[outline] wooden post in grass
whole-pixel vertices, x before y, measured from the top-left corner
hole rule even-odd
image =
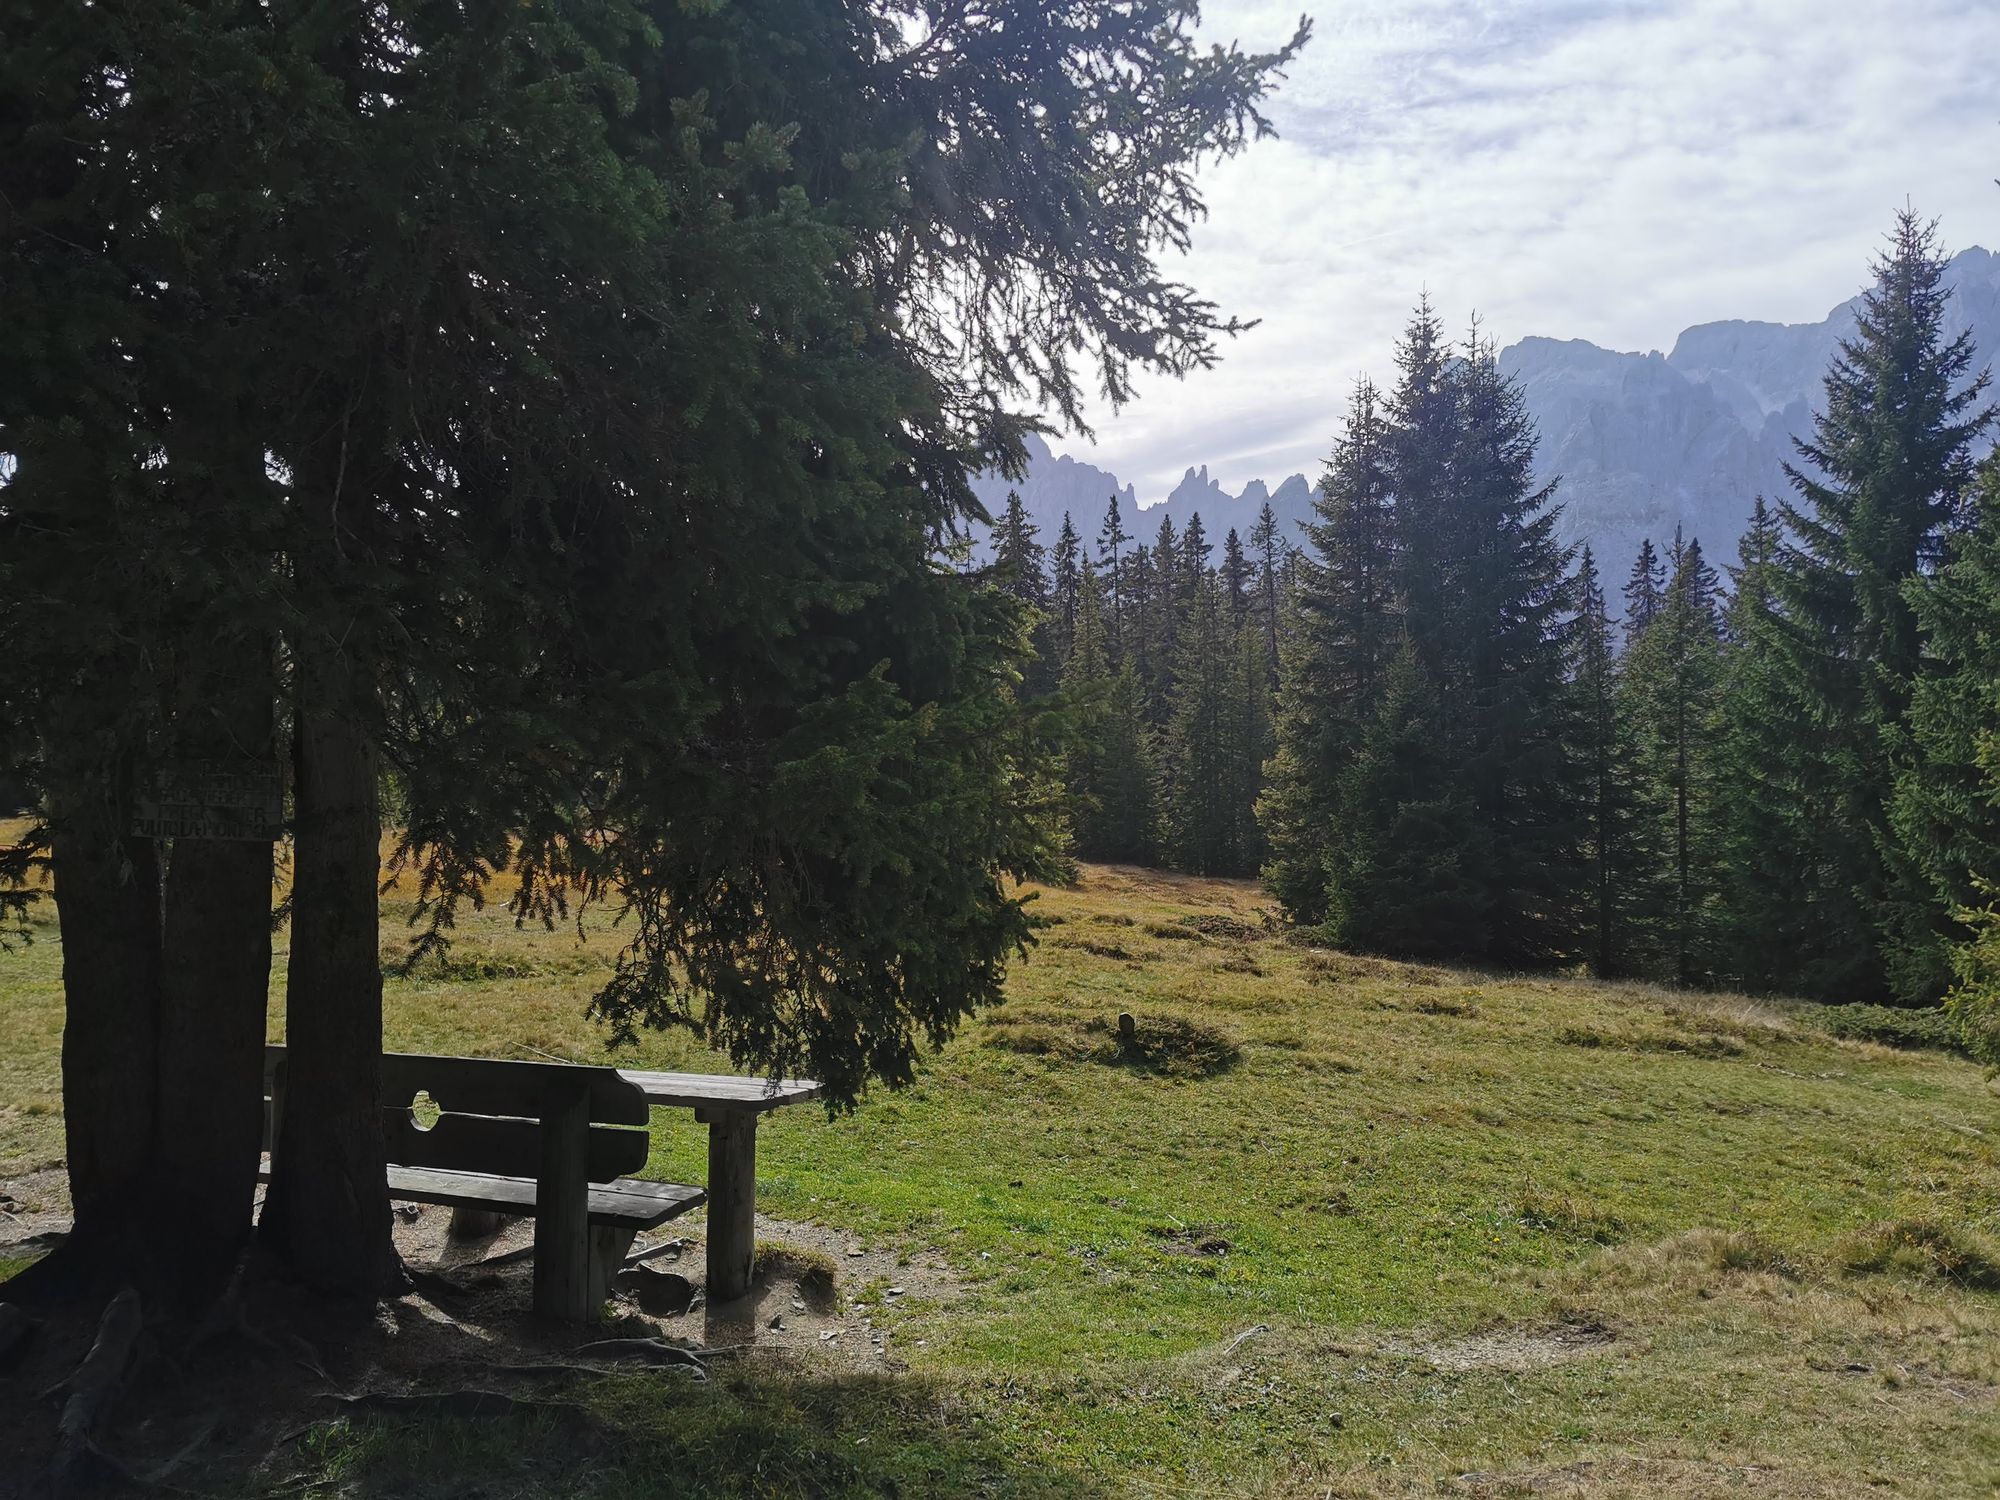
[[[750,1288],[754,1257],[755,1156],[758,1115],[752,1110],[721,1110],[697,1115],[709,1124],[707,1296],[710,1305],[731,1301],[745,1294]]]
[[[541,1138],[541,1168],[537,1179],[534,1272],[534,1306],[538,1315],[575,1324],[588,1321],[595,1311],[590,1302],[587,1156],[590,1107],[588,1086],[583,1080],[551,1079],[543,1108]]]

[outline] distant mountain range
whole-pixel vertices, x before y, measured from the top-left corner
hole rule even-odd
[[[1794,456],[1791,437],[1808,433],[1837,344],[1854,329],[1858,296],[1811,325],[1728,320],[1687,328],[1668,354],[1616,352],[1584,341],[1529,337],[1500,351],[1500,366],[1520,382],[1540,437],[1538,465],[1542,478],[1559,477],[1563,535],[1593,547],[1607,575],[1620,578],[1643,539],[1667,540],[1680,524],[1719,564],[1731,560],[1755,496],[1790,493],[1782,465]],[[995,515],[1017,488],[1047,543],[1053,540],[1066,510],[1092,547],[1110,495],[1119,494],[1130,532],[1150,541],[1164,514],[1181,530],[1197,510],[1217,543],[1231,526],[1246,534],[1267,498],[1294,538],[1311,505],[1312,486],[1298,473],[1272,488],[1257,479],[1233,496],[1211,479],[1205,464],[1190,468],[1165,501],[1141,508],[1133,488],[1106,471],[1052,451],[1036,437],[1025,480],[1011,485],[996,475],[981,476],[974,487]],[[1981,369],[2000,356],[2000,256],[1975,246],[1950,262],[1948,331],[1970,330]]]

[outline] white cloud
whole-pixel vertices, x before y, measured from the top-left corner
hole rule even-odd
[[[2000,244],[2000,100],[1990,81],[2000,49],[2000,6],[1985,0],[1450,0],[1326,0],[1316,14],[1316,35],[1268,110],[1283,138],[1258,144],[1205,179],[1212,215],[1176,273],[1231,312],[1264,319],[1208,373],[1142,383],[1140,400],[1120,413],[1093,412],[1098,443],[1057,442],[1160,498],[1188,465],[1205,463],[1226,487],[1318,469],[1356,375],[1388,376],[1395,334],[1426,287],[1451,326],[1477,313],[1501,343],[1531,334],[1585,338],[1618,349],[1665,348],[1686,325],[1736,317],[1810,322],[1858,289],[1893,214],[1905,202],[1942,219],[1946,245]],[[1290,33],[1298,0],[1217,0],[1203,17],[1206,36],[1267,47]]]

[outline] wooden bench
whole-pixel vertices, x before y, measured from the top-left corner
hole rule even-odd
[[[636,1235],[707,1202],[702,1188],[632,1179],[649,1155],[649,1100],[639,1084],[606,1067],[385,1053],[382,1060],[383,1116],[391,1198],[450,1206],[461,1211],[534,1217],[534,1307],[539,1314],[572,1322],[588,1321],[609,1296],[609,1284]],[[283,1126],[285,1047],[274,1044],[266,1048],[266,1147],[274,1146]],[[412,1107],[424,1095],[442,1112],[426,1127]]]

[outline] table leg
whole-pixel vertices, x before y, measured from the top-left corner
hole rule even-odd
[[[534,1303],[537,1314],[569,1323],[589,1322],[596,1310],[590,1302],[587,1155],[590,1112],[588,1089],[580,1084],[550,1091],[543,1110],[541,1170],[538,1177],[535,1226]]]
[[[754,1258],[755,1162],[757,1114],[746,1111],[719,1111],[710,1117],[708,1193],[707,1298],[712,1305],[744,1296],[750,1287]]]

